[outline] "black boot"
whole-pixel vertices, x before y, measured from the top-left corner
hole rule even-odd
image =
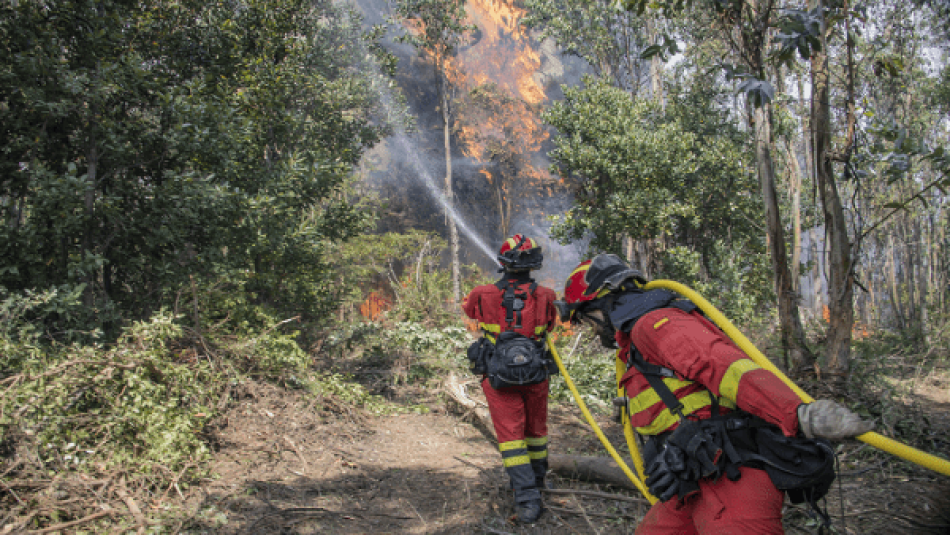
[[[537,521],[541,515],[544,509],[539,490],[533,487],[529,489],[515,489],[515,510],[517,520],[521,523],[533,523]]]
[[[548,444],[548,436],[543,437],[527,437],[526,442],[527,450],[529,455],[531,467],[535,477],[535,484],[538,489],[545,489],[545,478],[548,467],[548,460],[547,456]]]
[[[552,488],[549,483],[546,483],[546,474],[548,467],[548,462],[546,458],[544,459],[532,460],[531,463],[532,469],[535,476],[535,487],[542,490],[545,489]]]

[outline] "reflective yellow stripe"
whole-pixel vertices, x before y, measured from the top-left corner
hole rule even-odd
[[[513,441],[505,442],[499,444],[499,450],[502,452],[508,451],[516,449],[526,449],[527,445],[525,440],[517,440]]]
[[[758,369],[763,369],[759,365],[749,359],[739,359],[730,365],[719,385],[720,396],[733,401],[737,400],[737,394],[741,377],[747,372]]]
[[[539,451],[529,451],[528,455],[531,460],[535,460],[544,459],[548,457],[547,449]]]
[[[589,270],[591,264],[587,264],[585,265],[581,265],[576,268],[570,275],[567,279],[572,279],[577,273]]]
[[[525,441],[528,446],[542,446],[547,445],[548,441],[548,436],[542,437],[526,437]]]
[[[679,418],[670,412],[669,408],[665,408],[649,425],[636,428],[639,433],[646,435],[656,435],[665,431],[678,422]],[[682,412],[684,416],[692,413],[710,404],[710,396],[709,392],[704,390],[690,394],[679,400],[684,406]],[[720,404],[725,407],[734,409],[735,405],[732,401],[725,399],[720,399]],[[633,400],[631,400],[630,405],[631,414],[634,414],[633,405]]]
[[[515,466],[530,464],[530,459],[528,455],[521,455],[503,459],[503,467],[507,468]]]
[[[487,333],[493,333],[496,335],[501,332],[501,327],[497,324],[493,324],[479,323],[479,328],[483,330]],[[543,325],[536,326],[534,332],[535,335],[540,335],[544,333],[547,329],[547,324],[541,324]],[[494,342],[494,337],[489,335],[488,337]]]
[[[631,414],[635,414],[643,411],[651,407],[657,403],[661,402],[660,396],[654,389],[650,388],[642,392],[630,400],[629,405]],[[673,392],[683,387],[690,385],[694,381],[681,380],[674,378],[664,378],[662,382]]]
[[[655,331],[657,329],[669,321],[669,318],[664,318],[659,321],[655,323],[653,327]]]

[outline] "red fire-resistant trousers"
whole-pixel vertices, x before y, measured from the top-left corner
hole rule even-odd
[[[765,471],[740,466],[741,478],[734,482],[724,476],[715,482],[704,480],[699,482],[700,492],[681,503],[675,498],[665,502],[658,502],[652,507],[636,529],[635,535],[780,535],[784,533],[782,525],[782,512],[784,493],[776,488]]]
[[[499,390],[492,388],[487,378],[482,380],[482,388],[485,394],[499,444],[516,440],[523,440],[527,437],[542,437],[547,436],[547,405],[549,389],[548,379],[535,385],[515,386]]]

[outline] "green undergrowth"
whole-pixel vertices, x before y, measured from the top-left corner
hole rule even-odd
[[[946,416],[950,407],[950,396],[945,395],[950,381],[950,343],[937,335],[926,344],[895,333],[877,332],[870,337],[855,342],[848,392],[851,407],[865,417],[875,420],[878,432],[925,451],[950,459],[950,434],[950,419]]]
[[[191,323],[193,319],[162,309],[146,321],[131,323],[113,343],[62,344],[46,339],[37,320],[57,295],[3,295],[0,309],[0,469],[13,479],[65,480],[83,474],[92,478],[121,478],[132,491],[150,496],[165,495],[172,484],[182,488],[207,475],[210,457],[208,426],[227,406],[231,388],[244,381],[269,381],[314,397],[332,410],[349,410],[352,406],[378,415],[411,410],[373,394],[346,375],[315,370],[312,355],[301,348],[295,322],[276,319],[259,310],[241,326],[231,325],[235,317],[250,316],[245,312],[231,315],[227,321]],[[409,326],[393,332],[398,344],[419,347],[439,347],[443,340]]]

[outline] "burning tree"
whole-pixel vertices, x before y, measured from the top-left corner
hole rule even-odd
[[[466,17],[464,0],[398,0],[395,5],[396,13],[411,30],[398,40],[410,43],[424,56],[432,60],[435,71],[439,101],[438,108],[441,114],[443,126],[444,151],[446,164],[445,187],[445,195],[449,203],[453,203],[451,140],[450,130],[451,116],[449,92],[450,86],[446,73],[448,60],[454,55],[465,33],[473,28],[462,23]],[[457,226],[453,220],[447,217],[449,227],[454,301],[458,303],[461,299],[459,249],[459,238]]]
[[[457,102],[458,111],[455,126],[462,153],[488,165],[479,172],[486,178],[498,218],[498,230],[501,236],[509,236],[512,231],[512,214],[516,199],[532,192],[536,186],[551,179],[545,170],[533,167],[530,156],[539,151],[548,134],[543,128],[537,113],[529,103],[514,97],[497,85],[489,83],[476,86]]]

